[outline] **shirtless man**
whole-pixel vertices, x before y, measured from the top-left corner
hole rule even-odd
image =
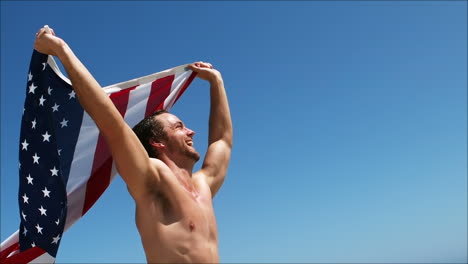
[[[43,27],[37,34],[34,48],[42,53],[56,56],[60,59],[70,78],[77,96],[82,106],[93,119],[108,143],[119,173],[127,185],[129,192],[136,204],[136,224],[140,234],[148,263],[188,262],[207,263],[219,262],[217,230],[212,200],[224,181],[232,148],[232,125],[228,103],[221,74],[208,63],[198,62],[189,66],[202,79],[207,80],[210,84],[210,98],[211,106],[209,120],[208,150],[200,170],[192,174],[194,165],[200,156],[193,146],[193,137],[195,132],[189,129],[175,116],[166,112],[159,112],[145,120],[135,127],[136,135],[126,123],[96,80],[74,54],[68,45],[53,33],[46,33]]]

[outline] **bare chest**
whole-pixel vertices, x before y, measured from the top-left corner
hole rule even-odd
[[[137,222],[140,229],[154,229],[154,231],[168,233],[178,233],[186,232],[199,235],[209,239],[216,239],[216,223],[211,194],[209,187],[202,181],[195,181],[191,182],[180,180],[174,175],[169,174],[164,176],[164,186],[148,186],[150,189],[149,194],[143,203],[137,206]]]
[[[154,198],[154,204],[160,217],[157,217],[163,225],[167,226],[175,223],[179,223],[183,226],[182,228],[190,232],[200,232],[207,235],[212,232],[216,231],[216,225],[211,195],[197,190],[188,190],[181,186],[177,191],[167,194],[169,193],[158,192]]]
[[[137,206],[137,211],[136,218],[137,224],[148,259],[172,259],[175,257],[180,262],[187,257],[190,261],[201,260],[206,260],[205,257],[217,257],[217,251],[218,243],[216,222],[212,204],[211,194],[201,193],[196,191],[192,192],[185,189],[177,188],[168,193],[164,192],[156,192],[149,202],[144,206]]]

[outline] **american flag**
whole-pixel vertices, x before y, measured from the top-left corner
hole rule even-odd
[[[85,214],[99,198],[115,176],[116,170],[109,149],[94,122],[79,104],[70,82],[60,71],[53,57],[34,51],[31,60],[27,81],[26,96],[22,120],[19,148],[19,189],[18,198],[21,221],[19,229],[1,244],[0,259],[1,263],[54,263],[63,233]],[[142,119],[158,109],[169,110],[191,83],[196,74],[183,65],[168,70],[103,88],[131,128]]]

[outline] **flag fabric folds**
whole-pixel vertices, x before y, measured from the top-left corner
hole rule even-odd
[[[110,151],[94,122],[79,104],[70,82],[60,71],[53,57],[34,51],[31,60],[27,81],[26,96],[22,120],[19,149],[19,189],[18,198],[21,222],[19,229],[1,244],[0,263],[54,263],[63,232],[67,230],[89,210],[109,185],[116,173]],[[196,74],[183,65],[175,68],[103,88],[126,121],[128,125],[132,127],[145,117],[160,109],[169,110],[192,82]]]

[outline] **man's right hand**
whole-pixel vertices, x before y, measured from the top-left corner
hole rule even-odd
[[[54,30],[50,28],[51,33],[47,33],[45,27],[42,27],[36,34],[36,39],[34,45],[34,49],[41,53],[50,55],[59,56],[60,50],[60,48],[67,44],[61,39],[55,36]]]

